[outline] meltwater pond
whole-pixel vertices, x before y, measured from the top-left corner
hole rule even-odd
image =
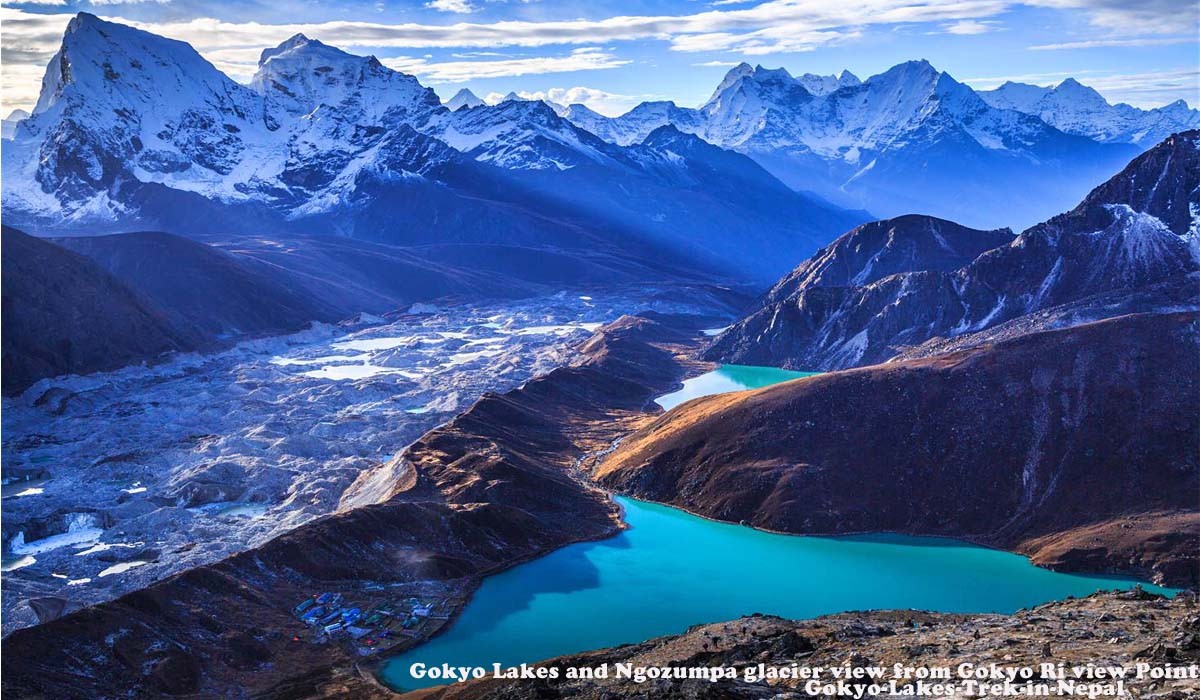
[[[1103,589],[1133,587],[1135,580],[1068,575],[1035,567],[1021,556],[945,539],[882,535],[834,537],[807,537],[775,534],[703,519],[669,507],[618,497],[630,529],[606,540],[573,545],[486,579],[463,613],[445,634],[388,661],[381,679],[395,689],[411,689],[438,683],[411,679],[411,664],[470,666],[512,665],[679,632],[694,624],[732,619],[755,612],[800,619],[849,610],[910,608],[954,612],[1006,612],[1071,595],[1082,596]]]

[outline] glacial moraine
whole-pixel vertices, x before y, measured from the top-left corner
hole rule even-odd
[[[134,366],[114,372],[43,380],[22,395],[4,399],[4,572],[4,634],[37,621],[27,598],[54,595],[82,605],[111,599],[188,567],[203,564],[264,541],[336,509],[343,492],[360,473],[378,466],[430,429],[468,407],[486,391],[506,391],[575,357],[570,347],[632,306],[654,307],[633,290],[629,296],[561,294],[500,304],[425,305],[390,321],[371,316],[343,326],[320,325],[296,334],[245,342],[223,353],[182,356],[153,367]]]

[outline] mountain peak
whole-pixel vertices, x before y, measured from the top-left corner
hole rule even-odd
[[[108,23],[93,14],[86,12],[78,12],[69,22],[66,28],[66,35],[83,29],[92,28],[104,25]]]
[[[1069,77],[1058,84],[1054,89],[1055,93],[1072,100],[1084,100],[1099,105],[1108,106],[1109,104],[1098,91],[1092,88],[1079,83],[1076,79]]]
[[[287,52],[308,44],[311,40],[305,35],[301,33],[297,33],[275,47],[265,49],[260,53],[260,57],[258,63],[260,67],[268,60],[273,57]]]
[[[753,77],[759,81],[773,79],[792,81],[792,76],[786,69],[782,67],[775,69],[767,69],[760,65],[756,65],[753,71]]]
[[[216,69],[187,43],[153,34],[130,26],[103,20],[89,13],[80,12],[70,20],[63,35],[61,46],[47,66],[34,114],[41,114],[64,100],[86,102],[98,111],[103,106],[112,110],[155,111],[169,109],[169,103],[176,99],[188,101],[190,93],[228,95],[238,91],[238,87]]]
[[[719,94],[745,77],[753,75],[755,69],[749,63],[743,62],[728,71],[715,90],[711,99],[715,99]]]
[[[456,111],[462,108],[472,108],[484,105],[483,101],[467,88],[462,88],[449,100],[444,105],[452,111]]]
[[[379,115],[394,107],[402,107],[407,111],[414,109],[431,109],[438,101],[436,95],[412,77],[385,67],[375,57],[355,55],[297,33],[277,46],[262,52],[258,69],[250,83],[252,89],[293,115],[308,114],[322,105],[348,107]]]
[[[874,76],[866,82],[871,83],[885,82],[890,84],[897,83],[909,86],[922,85],[934,85],[940,75],[928,60],[923,59],[907,61],[894,66],[882,73]]]
[[[314,60],[350,60],[358,62],[370,61],[372,57],[364,57],[351,54],[308,37],[299,32],[273,48],[264,49],[261,53],[258,64],[260,69],[271,59],[284,56],[307,56]]]
[[[801,85],[813,95],[823,96],[833,92],[843,87],[854,87],[861,85],[861,81],[854,74],[847,70],[843,70],[839,75],[822,75],[806,73],[792,79]]]

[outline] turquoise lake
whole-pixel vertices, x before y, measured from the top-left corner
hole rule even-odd
[[[679,632],[694,624],[732,619],[755,611],[798,619],[851,610],[911,608],[952,612],[1007,612],[1071,595],[1082,596],[1103,589],[1132,588],[1134,580],[1061,574],[1038,568],[1020,556],[951,540],[890,535],[807,537],[774,534],[703,519],[673,508],[617,497],[631,528],[608,540],[573,545],[486,579],[465,610],[446,633],[413,650],[390,659],[380,677],[394,689],[412,689],[439,683],[411,680],[408,670],[412,663],[466,665],[517,664]],[[1148,584],[1147,590],[1167,591]]]
[[[793,371],[770,367],[735,365],[722,365],[717,369],[684,381],[681,389],[654,399],[665,411],[692,399],[708,395],[758,388],[817,374],[813,372]]]
[[[680,632],[695,624],[727,620],[755,612],[799,619],[852,610],[879,609],[918,609],[948,612],[1008,612],[1057,599],[1136,585],[1137,580],[1060,574],[1036,567],[1020,556],[947,539],[882,534],[836,537],[807,537],[775,534],[700,518],[670,507],[617,497],[629,528],[611,539],[572,545],[486,579],[466,608],[446,633],[411,651],[388,659],[380,680],[397,690],[440,685],[440,681],[412,680],[407,669],[413,664],[468,666],[513,665]],[[684,388],[655,400],[666,410],[698,396],[765,386],[814,374],[761,367],[728,365],[684,382]],[[1168,589],[1145,585],[1148,590],[1170,593]]]

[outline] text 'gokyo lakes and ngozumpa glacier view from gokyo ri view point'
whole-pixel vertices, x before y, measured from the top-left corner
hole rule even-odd
[[[1114,103],[1072,77],[1047,88],[1013,81],[980,90],[924,60],[903,61],[869,76],[798,74],[735,61],[700,107],[649,99],[612,116],[547,94],[477,95],[444,79],[436,92],[386,59],[353,54],[300,32],[258,55],[252,75],[231,79],[187,42],[78,12],[48,54],[37,102],[3,122],[3,693],[14,698],[626,698],[807,698],[802,679],[475,679],[460,683],[453,669],[543,663],[546,668],[624,663],[653,667],[1148,663],[1188,666],[1200,655],[1200,430],[1200,113],[1180,101],[1149,109]],[[1136,697],[1197,697],[1200,679],[1129,679]],[[6,29],[35,27],[38,15],[6,8]],[[162,24],[170,36],[200,25]],[[485,24],[444,25],[465,34]]]

